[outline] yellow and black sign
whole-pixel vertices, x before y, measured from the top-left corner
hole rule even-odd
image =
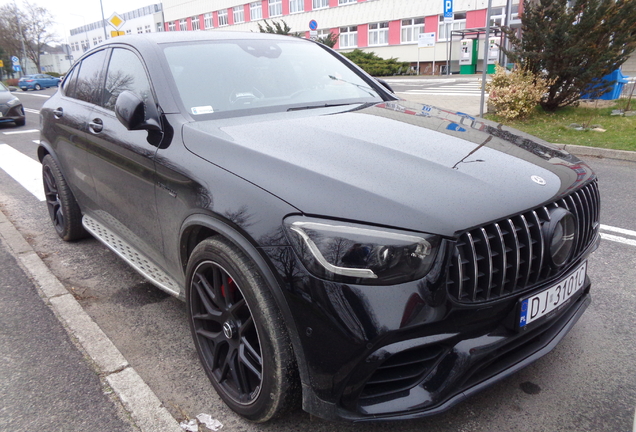
[[[121,36],[125,35],[125,32],[123,31],[111,31],[111,37],[114,37]]]
[[[3,68],[4,66],[3,60],[0,60],[0,68]]]

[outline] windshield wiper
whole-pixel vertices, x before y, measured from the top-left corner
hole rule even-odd
[[[329,104],[307,105],[309,106],[293,107],[287,109],[288,112],[293,111],[295,111],[313,109],[331,107],[345,106],[348,105],[359,104],[362,102],[355,102],[351,103],[347,103]]]
[[[333,80],[342,82],[355,86],[369,94],[370,96],[374,97],[378,97],[377,91],[376,93],[375,90],[370,87],[359,84],[338,78],[332,75],[328,75],[329,78]]]

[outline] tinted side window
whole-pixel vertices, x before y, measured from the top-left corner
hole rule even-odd
[[[77,79],[75,93],[75,98],[88,102],[97,104],[101,104],[101,96],[103,92],[103,74],[106,51],[102,50],[87,57],[82,60]]]
[[[108,109],[114,110],[117,97],[124,91],[128,90],[138,95],[144,102],[148,103],[152,101],[152,97],[150,84],[143,65],[139,58],[131,51],[124,49],[113,49],[107,74],[105,90],[103,97],[103,106]]]

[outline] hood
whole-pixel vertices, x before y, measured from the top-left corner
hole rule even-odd
[[[400,101],[347,109],[329,108],[190,123],[183,128],[184,143],[190,151],[279,197],[306,215],[321,216],[450,236],[457,232],[527,210],[553,200],[580,186],[594,175],[589,167],[576,158],[538,139],[498,124],[429,106]]]

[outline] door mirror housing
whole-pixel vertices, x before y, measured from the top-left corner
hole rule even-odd
[[[128,130],[138,130],[161,131],[160,121],[158,112],[156,108],[153,104],[147,104],[136,94],[130,91],[124,91],[117,98],[115,106],[115,112],[118,119]]]

